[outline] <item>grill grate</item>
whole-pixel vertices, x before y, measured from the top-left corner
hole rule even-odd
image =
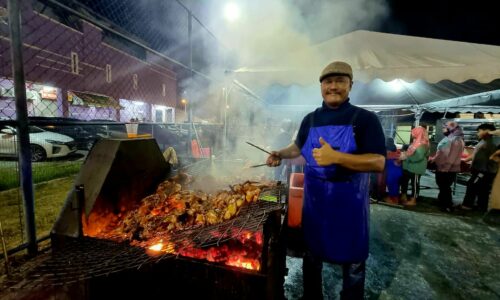
[[[191,239],[196,247],[207,247],[216,245],[217,246],[231,239],[239,237],[244,230],[249,231],[254,233],[261,230],[263,224],[270,213],[281,208],[282,204],[264,201],[260,201],[244,207],[237,218],[212,226],[202,228],[197,231]],[[219,236],[214,239],[214,231]]]
[[[129,269],[139,269],[144,266],[156,263],[162,260],[178,258],[178,254],[163,253],[156,256],[149,256],[144,248],[130,246],[129,244],[91,238],[64,238],[62,247],[51,252],[49,256],[28,273],[25,280],[11,287],[13,289],[30,289],[42,286],[60,286],[102,276],[106,276]],[[182,250],[182,247],[191,247],[200,248],[218,246],[232,239],[238,238],[243,231],[257,232],[262,230],[265,222],[271,213],[281,210],[283,206],[281,202],[258,201],[243,208],[239,215],[234,219],[215,225],[181,232],[172,236],[172,242]],[[281,200],[283,187],[279,186],[270,190],[263,191],[261,195],[274,195]]]

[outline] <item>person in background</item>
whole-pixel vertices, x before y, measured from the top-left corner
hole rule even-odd
[[[373,203],[377,203],[380,201],[388,200],[384,199],[385,195],[385,190],[386,186],[385,185],[384,174],[379,173],[375,172],[371,172],[370,175],[369,182],[370,186],[369,190],[370,202]]]
[[[436,164],[436,168],[435,179],[439,189],[438,199],[443,210],[447,212],[453,211],[453,206],[451,185],[452,185],[456,178],[457,173],[460,172],[461,157],[464,147],[463,131],[455,121],[447,121],[443,127],[443,133],[445,136],[438,144],[437,151],[434,156],[430,158],[430,162]]]
[[[500,172],[498,171],[493,183],[493,187],[491,192],[489,209],[493,209],[500,210]],[[500,145],[497,148],[496,152],[491,155],[490,159],[497,163],[497,167],[500,171]],[[495,133],[500,136],[500,130],[496,130]]]
[[[494,132],[496,129],[494,125],[490,123],[483,123],[477,127],[477,134],[480,141],[475,147],[472,155],[471,176],[467,184],[466,192],[461,209],[470,210],[475,206],[475,201],[477,196],[477,208],[481,211],[485,212],[488,207],[488,201],[493,182],[498,169],[496,161],[490,160],[490,158],[496,150],[496,146],[493,142],[493,138],[490,132]]]
[[[368,257],[369,225],[369,201],[368,194],[369,184],[368,177],[370,172],[383,172],[386,152],[384,134],[380,122],[374,113],[350,104],[349,93],[352,88],[352,67],[344,62],[334,62],[325,67],[319,78],[323,100],[322,106],[304,117],[295,142],[284,148],[277,151],[272,151],[267,160],[268,166],[279,166],[283,159],[297,158],[302,154],[306,162],[304,170],[304,201],[302,213],[302,226],[306,249],[303,262],[304,299],[322,299],[322,271],[323,261],[341,264],[343,271],[343,285],[340,299],[364,299],[365,262]]]
[[[420,187],[420,178],[426,171],[429,154],[429,140],[426,128],[419,126],[412,129],[411,134],[413,140],[406,152],[403,152],[400,159],[403,161],[403,174],[401,180],[401,203],[408,206],[414,206],[419,195]],[[407,194],[409,181],[411,184],[411,194],[409,200]]]
[[[498,171],[493,183],[492,191],[491,192],[489,209],[493,209],[500,210],[500,145],[498,145],[497,148],[496,152],[491,155],[490,159],[496,162],[499,171]],[[490,131],[489,134],[493,136],[500,136],[500,129],[496,129],[495,131]]]
[[[400,199],[399,195],[400,189],[400,179],[403,173],[402,166],[401,168],[400,154],[394,142],[393,138],[388,137],[386,140],[386,145],[387,153],[385,167],[385,178],[384,191],[387,186],[388,195],[384,202],[392,204],[398,204]]]
[[[178,165],[178,161],[177,154],[174,148],[173,147],[169,147],[163,152],[163,156],[166,162],[171,166],[173,170],[176,170]]]

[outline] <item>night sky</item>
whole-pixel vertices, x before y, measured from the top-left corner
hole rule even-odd
[[[391,12],[389,17],[384,22],[378,31],[416,36],[460,41],[496,45],[500,45],[500,22],[499,11],[495,6],[496,1],[487,1],[483,0],[469,1],[462,3],[458,1],[430,0],[411,1],[399,0],[388,0]]]
[[[496,45],[500,45],[500,11],[494,6],[499,1],[491,0],[477,0],[460,3],[463,1],[437,0],[421,0],[417,1],[405,0],[377,0],[380,4],[388,8],[388,15],[380,23],[368,28],[347,28],[343,34],[359,29],[432,38]],[[148,3],[154,10],[156,1],[164,6],[168,4],[174,7],[179,7],[175,0],[168,2],[160,0],[153,0],[140,2],[132,0],[77,0],[105,16],[120,26],[124,26],[128,30],[136,33],[125,21],[132,22],[135,17],[142,26],[132,26],[144,29],[149,20],[143,15],[137,15],[137,3]],[[288,0],[302,10],[304,18],[314,19],[318,13],[317,8],[319,2],[324,1],[329,3],[347,5],[354,2],[362,2],[371,0],[338,0]],[[191,9],[196,16],[207,24],[210,18],[214,17],[207,8],[209,3],[217,3],[220,7],[227,1],[217,0],[180,0]],[[162,13],[173,11],[172,15],[162,18],[163,22],[169,18],[180,24],[178,10],[167,9],[156,7]],[[330,39],[336,36],[322,36],[320,40]],[[125,6],[133,7],[125,11]],[[237,4],[238,0],[231,0]],[[127,13],[120,16],[120,12]]]

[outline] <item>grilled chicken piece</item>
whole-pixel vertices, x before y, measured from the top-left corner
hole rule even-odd
[[[143,241],[165,233],[181,230],[196,226],[214,225],[231,219],[237,216],[242,207],[257,200],[264,186],[249,182],[233,185],[229,191],[222,191],[216,194],[212,195],[197,191],[182,190],[182,186],[178,182],[167,180],[159,184],[155,194],[145,197],[140,203],[137,209],[120,213],[112,228],[99,234],[103,237],[115,235],[125,240]]]
[[[181,191],[182,187],[181,185],[175,182],[167,180],[159,184],[159,185],[156,191],[156,194],[163,194],[167,196],[167,197],[175,193],[179,193],[177,192]]]
[[[210,210],[206,213],[206,217],[205,218],[207,223],[211,225],[216,224],[219,222],[218,219],[218,217],[215,211],[214,210]]]
[[[205,225],[205,216],[202,214],[198,214],[196,215],[195,224],[198,225]]]
[[[237,209],[236,201],[232,200],[227,207],[227,208],[224,214],[224,219],[227,220],[231,219],[232,217],[236,215]]]

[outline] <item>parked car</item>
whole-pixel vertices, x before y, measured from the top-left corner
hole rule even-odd
[[[150,123],[138,123],[138,135],[145,134],[150,134],[155,139],[162,149],[163,148],[176,145],[181,141],[182,137],[169,129],[166,124]]]
[[[188,143],[188,132],[172,124],[150,123],[138,123],[137,134],[141,135],[144,134],[149,134],[156,139],[161,151],[163,151],[168,147],[173,147],[180,156],[185,155]],[[128,138],[125,123],[121,123],[113,120],[100,120],[96,119],[88,122],[91,124],[94,131],[92,133],[102,138]]]
[[[155,138],[162,151],[168,147],[181,148],[182,143],[184,148],[187,141],[187,133],[182,133],[181,131],[177,131],[171,126],[159,123],[138,123],[137,132],[138,135],[149,134],[154,138]],[[125,124],[110,120],[93,120],[89,122],[94,125],[95,133],[101,137],[106,138],[127,138],[127,133]]]
[[[93,133],[101,138],[127,138],[127,133],[125,124],[112,120],[95,119],[88,122],[92,125]]]
[[[170,124],[152,123],[138,123],[138,134],[150,134],[156,141],[162,151],[166,150],[169,147],[173,147],[176,151],[178,156],[184,156],[188,155],[187,151],[188,147],[188,133],[181,130]]]
[[[93,145],[100,137],[92,132],[92,128],[85,124],[79,124],[86,121],[81,120],[72,118],[52,117],[29,117],[30,124],[36,126],[45,130],[58,133],[69,136],[75,140],[76,145],[78,150],[90,150]]]
[[[31,160],[35,162],[42,161],[48,158],[64,157],[76,151],[77,150],[75,141],[71,137],[61,134],[44,130],[35,126],[29,126],[29,136],[31,148]],[[17,142],[18,138],[14,127],[7,125],[0,125],[0,156],[16,157],[18,155]]]

